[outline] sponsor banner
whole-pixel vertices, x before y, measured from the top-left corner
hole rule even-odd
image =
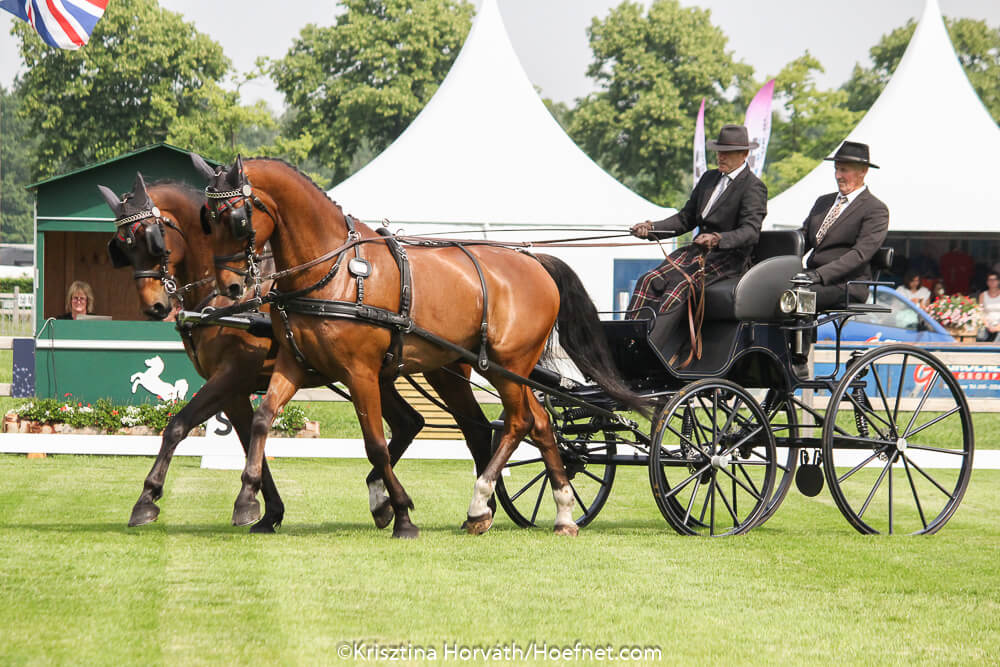
[[[704,122],[705,100],[703,97],[699,110],[696,123],[693,147],[693,185],[696,185],[707,170]]]
[[[759,145],[756,149],[750,151],[747,161],[749,167],[757,177],[761,177],[764,167],[766,153],[771,130],[771,118],[773,95],[776,80],[772,79],[765,84],[756,94],[747,109],[745,123],[751,141],[757,141]]]

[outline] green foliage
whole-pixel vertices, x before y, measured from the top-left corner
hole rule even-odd
[[[75,428],[95,427],[107,433],[114,433],[126,427],[144,425],[159,432],[165,428],[170,418],[186,405],[184,401],[175,402],[145,403],[137,405],[119,406],[113,405],[108,399],[100,399],[94,404],[75,401],[68,393],[62,400],[51,398],[37,398],[13,408],[20,418],[47,424],[65,423]]]
[[[948,32],[965,72],[980,98],[995,120],[1000,121],[1000,28],[991,27],[983,20],[945,18]],[[869,50],[872,66],[867,68],[856,65],[850,79],[843,85],[843,90],[848,93],[848,105],[851,110],[867,110],[879,95],[899,63],[916,27],[912,19],[904,25],[883,36],[880,41]]]
[[[777,195],[809,172],[843,140],[864,115],[864,111],[852,111],[847,108],[847,93],[842,90],[824,91],[816,87],[814,74],[823,71],[820,61],[807,53],[785,66],[776,78],[775,93],[775,105],[777,109],[774,115],[764,178],[771,198]]]
[[[177,14],[160,8],[155,0],[118,0],[110,3],[86,48],[71,51],[49,48],[26,23],[16,22],[13,29],[26,70],[17,88],[23,99],[21,113],[39,144],[32,179],[39,179],[93,162],[108,159],[139,146],[169,140],[212,157],[229,160],[238,148],[233,140],[239,128],[255,124],[274,124],[269,112],[260,107],[240,107],[237,93],[224,91],[220,86],[231,67],[220,46]]]
[[[15,287],[19,288],[20,293],[31,293],[33,289],[33,279],[30,277],[17,277],[13,278],[0,278],[0,292],[5,293],[12,293]]]
[[[28,124],[19,111],[22,105],[21,96],[16,92],[7,90],[0,85],[0,179],[2,183],[0,194],[0,241],[7,243],[29,243],[33,241],[33,198],[25,188],[31,181],[30,172],[39,138],[29,130]],[[0,286],[0,291],[6,291]]]
[[[335,182],[347,177],[358,165],[353,158],[366,146],[372,155],[379,153],[404,130],[432,96],[450,68],[468,32],[474,7],[464,0],[342,0],[345,11],[337,17],[335,25],[322,27],[311,24],[304,27],[285,57],[265,65],[279,90],[283,93],[291,110],[283,135],[310,138],[312,144],[297,146],[331,173]]]
[[[281,411],[272,424],[272,429],[285,433],[295,433],[305,427],[307,419],[305,412],[302,408],[297,405],[289,403]]]
[[[594,18],[588,32],[594,59],[587,72],[597,83],[600,91],[581,100],[569,123],[571,137],[591,156],[617,178],[647,198],[664,205],[680,205],[691,191],[691,142],[700,99],[706,98],[707,134],[713,134],[723,123],[740,121],[744,112],[734,112],[732,90],[750,78],[751,67],[736,61],[727,49],[727,37],[711,23],[709,11],[682,7],[677,0],[656,0],[644,15],[642,3],[625,1],[602,20]]]

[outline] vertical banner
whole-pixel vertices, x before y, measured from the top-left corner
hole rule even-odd
[[[697,117],[693,146],[693,183],[695,186],[707,170],[706,157],[704,123],[705,100],[703,97]]]
[[[759,144],[757,148],[750,151],[748,158],[748,165],[756,176],[760,177],[764,168],[766,154],[771,128],[771,112],[775,80],[771,79],[756,94],[747,109],[745,121],[751,142],[755,140]]]

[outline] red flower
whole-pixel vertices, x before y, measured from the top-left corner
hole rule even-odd
[[[65,392],[64,397],[69,397],[73,395],[70,393],[66,393]]]

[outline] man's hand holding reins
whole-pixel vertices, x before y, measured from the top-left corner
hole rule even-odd
[[[643,222],[638,223],[630,228],[630,233],[636,237],[644,239],[649,237],[649,233],[652,229],[653,223],[648,220]]]
[[[714,249],[718,246],[720,239],[720,235],[716,233],[701,233],[693,241],[693,243],[700,246],[706,251]]]

